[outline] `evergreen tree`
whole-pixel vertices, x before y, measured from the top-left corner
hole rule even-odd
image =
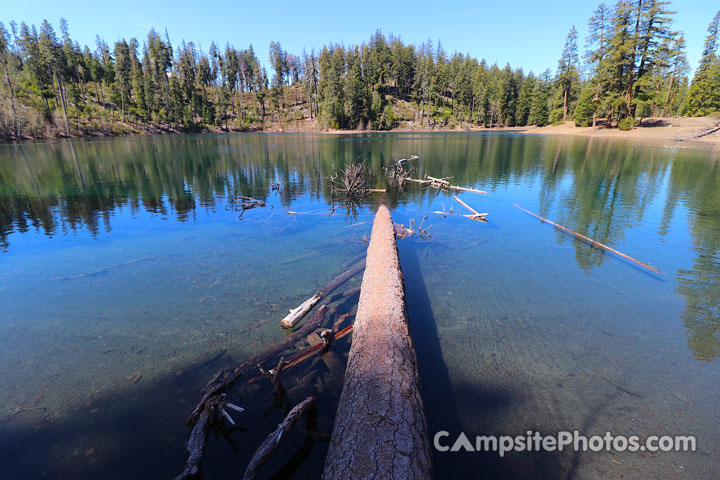
[[[549,69],[541,75],[536,83],[533,93],[532,103],[528,122],[539,127],[546,126],[549,121],[550,105],[552,85],[552,75]]]
[[[560,93],[562,109],[562,122],[567,121],[567,117],[570,105],[575,99],[579,85],[580,79],[578,68],[579,59],[578,54],[578,32],[574,25],[568,34],[562,54],[558,64],[558,69],[556,82]]]
[[[708,28],[702,56],[689,90],[687,110],[688,114],[694,116],[701,116],[720,110],[720,65],[717,53],[718,47],[718,37],[720,30],[720,11],[718,11]]]

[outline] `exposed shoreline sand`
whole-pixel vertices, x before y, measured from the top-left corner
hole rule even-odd
[[[543,134],[633,139],[658,140],[692,144],[697,143],[720,145],[720,130],[703,136],[696,137],[704,132],[720,126],[720,119],[708,117],[680,117],[678,118],[666,118],[646,119],[638,126],[629,131],[621,131],[616,128],[594,127],[577,127],[571,122],[567,122],[561,125],[542,127],[530,127],[520,131],[527,134]]]

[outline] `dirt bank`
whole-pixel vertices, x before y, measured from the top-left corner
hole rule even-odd
[[[720,119],[708,117],[683,117],[679,118],[656,118],[644,119],[641,124],[629,131],[622,131],[616,128],[596,127],[577,127],[571,122],[567,122],[561,125],[542,127],[528,127],[522,133],[535,134],[567,135],[635,139],[649,139],[680,142],[698,142],[714,144],[720,144],[720,129],[706,135],[705,133],[720,127]]]

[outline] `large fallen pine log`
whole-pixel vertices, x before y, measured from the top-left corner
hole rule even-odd
[[[400,267],[392,220],[388,208],[381,204],[375,218],[368,253],[345,378],[323,476],[326,480],[349,479],[431,479],[431,463],[425,414],[420,392],[416,357],[409,331],[402,273]]]

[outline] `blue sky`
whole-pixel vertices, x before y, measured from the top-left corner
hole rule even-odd
[[[174,46],[183,39],[200,44],[206,52],[212,40],[223,46],[227,42],[240,49],[252,43],[260,60],[267,63],[268,46],[271,40],[279,41],[289,53],[301,53],[303,46],[309,51],[331,42],[348,45],[365,42],[376,29],[399,36],[407,43],[420,43],[430,38],[436,46],[438,39],[448,53],[459,51],[503,66],[507,63],[537,73],[547,68],[555,69],[567,34],[573,24],[577,27],[584,46],[588,20],[599,1],[512,1],[460,0],[445,2],[419,0],[411,2],[365,0],[360,2],[278,1],[273,2],[245,1],[185,1],[159,2],[131,0],[109,2],[40,0],[31,1],[1,0],[0,20],[7,25],[12,20],[38,25],[46,17],[58,30],[59,18],[68,19],[72,38],[94,49],[96,33],[111,43],[123,37],[143,39],[152,25],[160,32],[167,28]],[[677,12],[674,27],[686,33],[688,59],[693,69],[697,65],[708,25],[720,5],[708,0],[676,0],[671,4]]]

